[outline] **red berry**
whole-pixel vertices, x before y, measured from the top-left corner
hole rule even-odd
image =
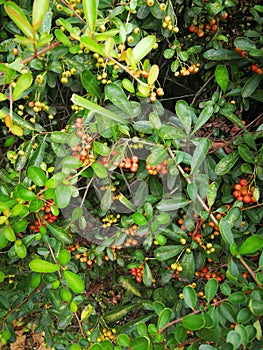
[[[244,178],[243,178],[239,180],[239,184],[243,187],[243,186],[247,186],[248,184],[248,180],[247,180]]]
[[[240,191],[234,191],[233,194],[234,197],[236,198],[240,196]]]
[[[251,201],[251,196],[247,195],[246,194],[243,198],[243,202],[246,203],[250,203]]]
[[[234,187],[235,190],[240,191],[242,186],[239,184],[235,184]]]
[[[251,70],[254,72],[256,72],[258,67],[254,62],[251,66]]]
[[[261,68],[257,68],[256,73],[260,75],[262,75],[263,74],[263,70]]]
[[[189,31],[193,33],[197,31],[197,27],[193,25],[190,25],[189,27]]]

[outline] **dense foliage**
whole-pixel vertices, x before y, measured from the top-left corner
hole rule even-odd
[[[0,173],[0,348],[6,349],[20,342],[59,350],[100,349],[167,350],[262,349],[263,277],[263,209],[262,204],[263,156],[262,71],[263,65],[262,36],[263,8],[257,1],[219,0],[122,0],[33,0],[0,1],[1,28],[0,33],[1,166]]]

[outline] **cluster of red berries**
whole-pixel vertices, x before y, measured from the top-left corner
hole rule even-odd
[[[219,282],[223,281],[225,277],[226,276],[219,271],[211,271],[206,267],[204,267],[200,270],[202,271],[197,271],[195,272],[195,276],[201,278],[206,278],[204,279],[208,280],[212,278],[215,278]]]
[[[263,70],[260,68],[254,63],[251,65],[251,69],[254,73],[255,72],[260,75],[262,75],[263,74]]]
[[[205,35],[205,31],[210,35],[214,34],[218,29],[218,27],[216,19],[212,19],[208,22],[210,23],[204,24],[202,23],[197,26],[192,24],[188,28],[191,33],[196,33],[198,37],[202,37]]]
[[[29,229],[30,228],[34,233],[36,233],[40,232],[40,226],[46,226],[45,221],[52,223],[57,220],[57,218],[58,216],[52,214],[51,210],[51,206],[54,205],[54,201],[53,200],[49,200],[44,204],[40,210],[43,211],[44,211],[44,215],[42,216],[40,220],[35,220],[34,224],[30,225]]]
[[[139,159],[137,156],[133,156],[131,157],[126,157],[121,160],[121,162],[113,162],[113,165],[118,167],[121,168],[126,169],[132,172],[137,172],[139,166],[138,163]],[[109,157],[108,156],[104,156],[98,161],[102,164],[107,168],[109,167],[110,161]],[[116,155],[116,151],[112,151],[112,156],[114,156]]]
[[[245,58],[247,53],[245,53],[247,52],[236,47],[235,50],[236,52],[240,54],[242,58]]]
[[[152,166],[146,163],[146,169],[149,175],[157,175],[159,173],[163,175],[169,174],[168,173],[168,161],[165,159],[164,161],[156,166]]]
[[[140,283],[142,282],[142,277],[144,272],[143,267],[142,265],[137,268],[131,268],[131,272],[132,276],[134,276],[135,277],[137,282]]]
[[[71,147],[72,155],[72,156],[81,160],[81,161],[84,165],[88,165],[93,162],[94,162],[94,156],[90,151],[92,148],[91,141],[92,143],[93,139],[91,136],[87,135],[83,127],[83,122],[82,118],[76,118],[75,123],[76,129],[77,127],[76,135],[81,139],[81,143],[80,143],[73,147]]]
[[[252,186],[248,186],[248,180],[244,178],[241,178],[238,183],[234,185],[234,190],[232,194],[236,199],[244,202],[245,203],[256,203],[256,199],[253,197],[253,193],[254,187]]]

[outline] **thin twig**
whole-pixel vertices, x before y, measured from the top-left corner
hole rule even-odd
[[[85,334],[82,327],[81,321],[78,316],[76,312],[74,312],[74,315],[77,320],[80,330],[81,334],[83,338],[86,338]]]
[[[93,181],[93,178],[91,178],[91,179],[87,185],[80,205],[81,208],[84,204],[84,202],[88,192],[89,188]]]
[[[48,242],[48,246],[52,257],[55,263],[58,264],[57,260],[51,247],[49,243]],[[58,272],[59,278],[61,281],[62,277],[60,271],[61,270],[56,271]]]
[[[263,285],[262,287],[262,284],[259,283],[256,278],[256,274],[254,272],[247,264],[242,257],[240,257],[238,258],[241,263],[246,269],[249,273],[257,285],[258,287],[262,289]]]
[[[214,75],[212,75],[206,82],[197,92],[194,97],[191,103],[193,105],[195,105],[195,103],[197,99],[206,87],[210,82],[213,78],[214,80]]]
[[[80,19],[83,24],[86,25],[86,23],[84,19],[72,8],[72,6],[65,1],[63,0],[60,1],[73,12],[76,17]]]

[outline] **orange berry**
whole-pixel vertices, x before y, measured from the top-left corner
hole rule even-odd
[[[263,70],[261,68],[257,68],[256,73],[260,75],[262,75],[263,74]]]
[[[254,62],[251,66],[251,70],[254,72],[256,72],[258,68],[258,67]]]

